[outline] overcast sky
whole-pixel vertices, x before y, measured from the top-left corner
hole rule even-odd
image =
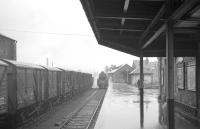
[[[68,68],[86,70],[101,70],[107,65],[115,64],[118,65],[127,63],[127,64],[131,65],[133,59],[136,59],[136,57],[99,45],[98,44],[94,36],[90,26],[88,22],[79,0],[0,0],[0,33],[4,34],[8,36],[17,40],[17,59],[20,61],[46,65],[46,59],[49,58],[49,60],[54,62],[54,66],[62,66]]]

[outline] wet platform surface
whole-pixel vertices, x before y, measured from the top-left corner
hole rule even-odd
[[[137,88],[136,87],[124,84],[115,84],[110,83],[100,112],[97,120],[94,129],[141,129],[140,124],[140,101],[139,92]],[[159,90],[157,89],[144,89],[144,128],[142,129],[165,129],[166,125],[164,126],[159,124],[159,105],[158,100]],[[175,119],[175,129],[199,129],[199,128],[182,117],[180,117],[176,112]]]
[[[140,100],[138,88],[124,84],[112,84],[111,82],[105,97],[103,105],[98,118],[94,129],[140,129],[140,107],[139,100]],[[161,126],[159,125],[158,118],[158,107],[159,107],[157,99],[158,95],[158,91],[157,89],[153,89],[153,90],[149,89],[144,91],[145,95],[144,96],[144,129],[161,129]]]

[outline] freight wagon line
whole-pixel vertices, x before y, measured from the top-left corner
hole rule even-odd
[[[65,118],[63,122],[62,120],[62,124],[56,124],[56,129],[89,129],[89,128],[93,121],[93,119],[97,113],[99,108],[100,108],[104,98],[105,94],[105,90],[101,90],[103,92],[100,92],[99,91],[95,97],[90,98],[83,106],[74,113],[73,113],[69,115],[68,114],[68,118]],[[99,95],[102,97],[98,98],[97,99],[98,94],[102,94],[103,93],[103,95]]]
[[[38,118],[44,114],[52,110],[52,107],[59,105],[70,100],[75,96],[87,90],[92,87],[93,79],[92,74],[75,71],[67,70],[61,68],[40,66],[36,64],[31,64],[9,60],[4,59],[0,59],[0,100],[1,98],[0,107],[0,128],[6,128],[13,129],[20,128],[29,124],[33,122]]]

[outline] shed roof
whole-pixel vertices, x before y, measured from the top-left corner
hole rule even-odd
[[[123,64],[125,65],[121,65],[115,69],[107,73],[114,73],[122,69],[123,67],[128,66],[131,70],[132,71],[135,69],[133,68],[127,64]]]
[[[194,56],[196,52],[197,45],[199,41],[200,23],[200,5],[199,0],[80,0],[96,38],[99,44],[133,55],[140,56],[141,50],[143,50],[143,56],[152,57],[150,56],[161,57],[165,56],[166,52],[166,41],[164,32],[166,31],[167,27],[166,23],[170,20],[174,20],[175,46],[174,44],[175,52],[175,56]],[[173,3],[168,3],[171,1]]]

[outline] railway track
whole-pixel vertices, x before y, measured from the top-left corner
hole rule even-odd
[[[93,123],[93,119],[99,110],[103,101],[105,95],[105,91],[101,90],[103,91],[100,93],[100,92],[97,93],[89,98],[87,102],[82,106],[74,112],[73,112],[65,117],[59,122],[55,124],[55,129],[89,129],[92,123]],[[97,94],[101,94],[103,95],[99,95]]]

